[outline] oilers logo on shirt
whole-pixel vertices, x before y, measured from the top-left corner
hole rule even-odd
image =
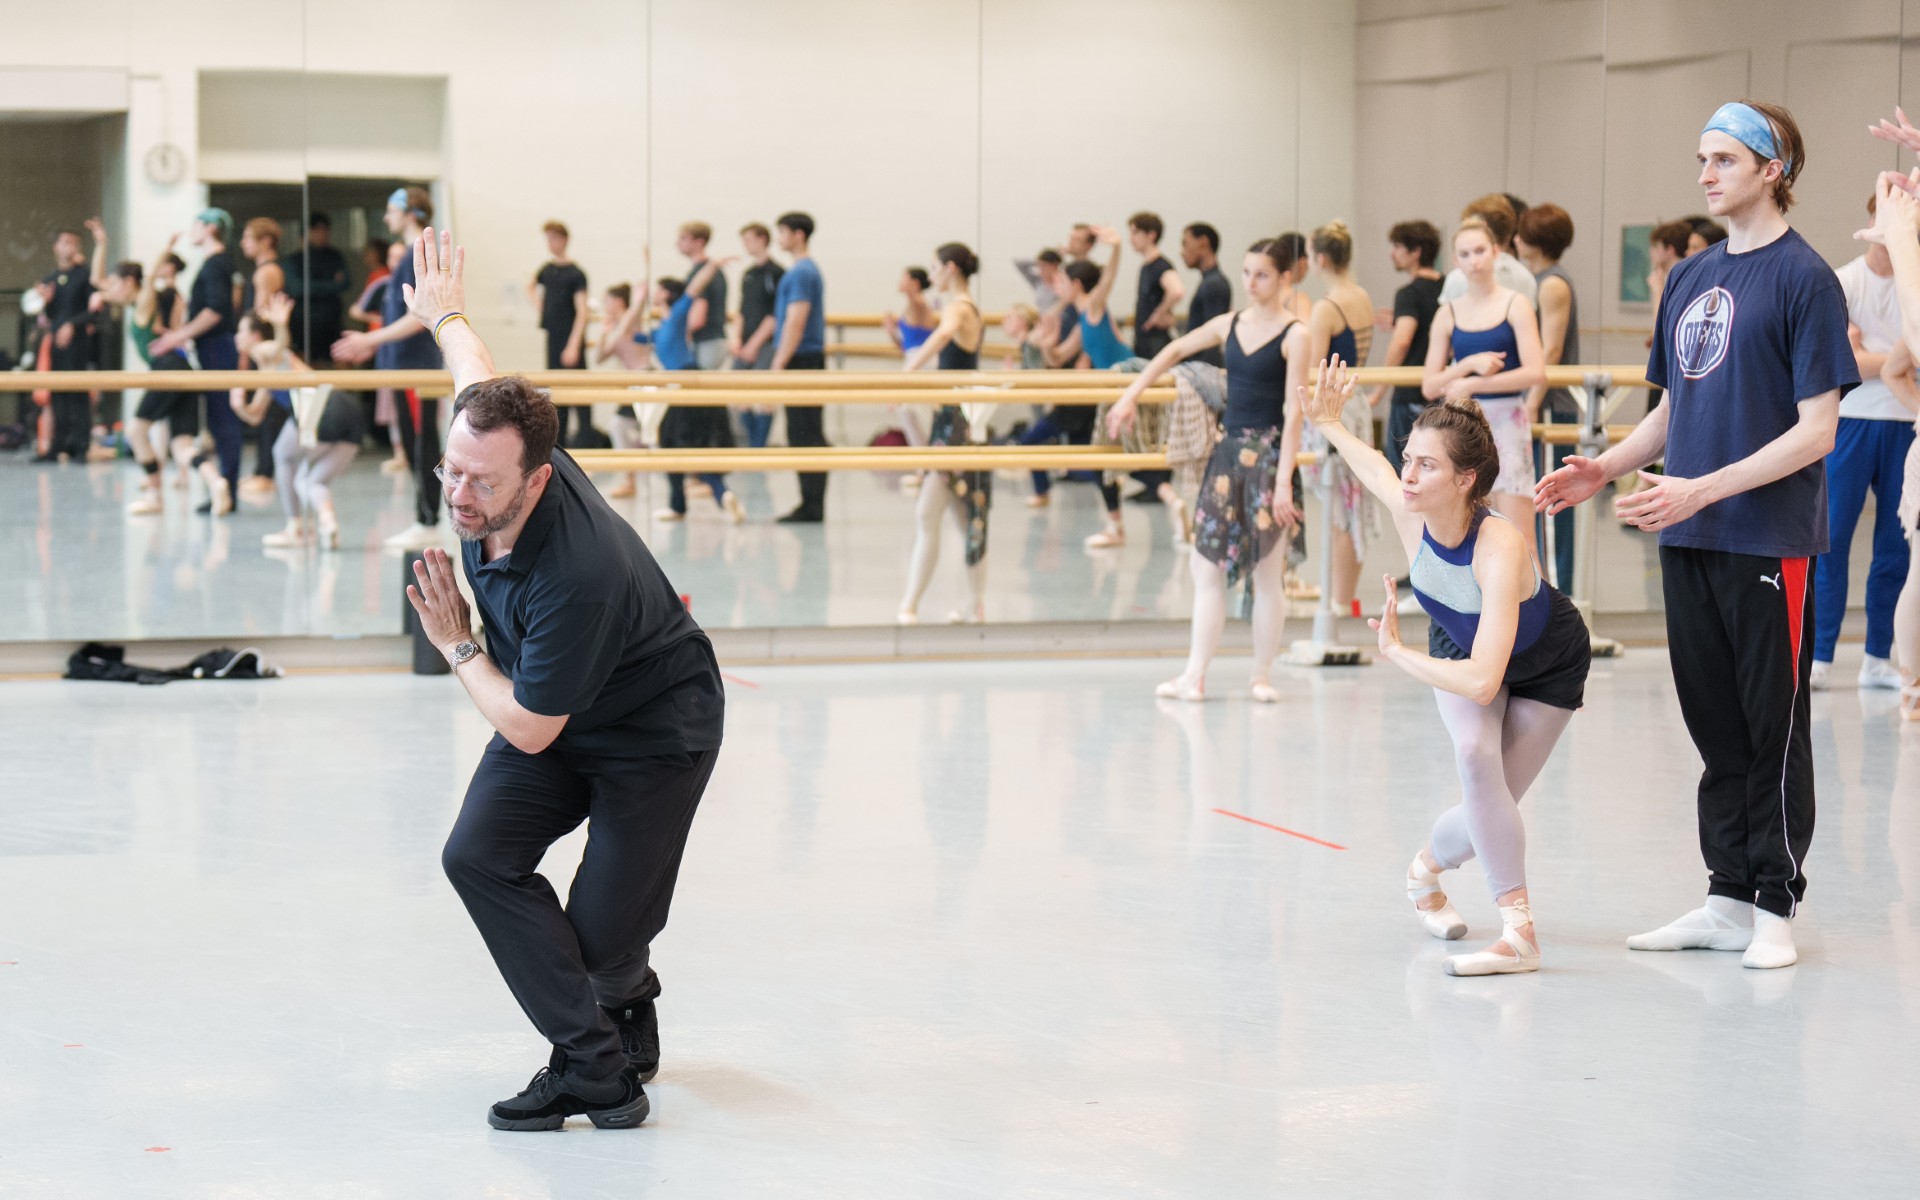
[[[1682,313],[1675,328],[1675,343],[1679,365],[1687,379],[1701,379],[1722,365],[1729,347],[1734,308],[1733,296],[1724,287],[1716,286],[1695,298]]]

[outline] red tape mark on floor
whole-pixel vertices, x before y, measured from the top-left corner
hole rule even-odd
[[[1349,849],[1342,845],[1235,812],[1219,808],[1213,808],[1214,813],[1239,820],[1333,849],[1344,851]]]
[[[723,672],[722,673],[723,679],[754,690],[759,690],[760,685],[739,677]]]
[[[18,965],[17,960],[7,960],[3,961],[0,961],[0,966],[13,966]]]
[[[63,1044],[63,1048],[84,1048],[84,1044],[78,1043],[69,1043]]]
[[[172,1148],[167,1146],[153,1146],[145,1148],[144,1152],[151,1153],[161,1153],[170,1152]]]

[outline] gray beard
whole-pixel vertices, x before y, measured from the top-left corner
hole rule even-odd
[[[520,517],[526,502],[526,486],[523,484],[511,505],[499,516],[484,521],[478,528],[471,531],[455,530],[457,538],[464,542],[480,541],[501,531],[515,522]]]

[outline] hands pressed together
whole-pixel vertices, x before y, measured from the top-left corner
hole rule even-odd
[[[459,588],[454,568],[446,551],[436,547],[427,549],[414,565],[415,583],[408,586],[407,595],[429,641],[445,655],[450,655],[453,647],[472,637],[470,606]]]

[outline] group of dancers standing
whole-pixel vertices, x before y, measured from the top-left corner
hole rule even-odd
[[[1226,589],[1241,572],[1254,576],[1252,696],[1276,699],[1268,674],[1281,643],[1285,546],[1299,523],[1293,458],[1314,433],[1342,472],[1386,509],[1409,557],[1412,592],[1431,620],[1424,650],[1401,642],[1396,582],[1389,576],[1375,629],[1381,656],[1432,688],[1454,746],[1463,797],[1440,816],[1407,871],[1406,888],[1422,927],[1449,942],[1469,929],[1443,887],[1443,874],[1478,856],[1503,924],[1497,941],[1443,961],[1451,975],[1521,974],[1539,969],[1542,949],[1528,895],[1521,802],[1583,701],[1591,641],[1578,609],[1543,578],[1527,528],[1535,511],[1554,516],[1626,478],[1646,484],[1615,499],[1620,521],[1659,536],[1675,693],[1704,767],[1697,793],[1701,850],[1709,873],[1706,902],[1661,927],[1626,939],[1633,951],[1736,950],[1747,968],[1783,968],[1799,961],[1791,925],[1805,892],[1815,808],[1809,703],[1814,646],[1812,561],[1828,549],[1825,460],[1835,443],[1841,397],[1861,382],[1840,279],[1785,219],[1807,154],[1798,125],[1782,106],[1741,101],[1721,106],[1699,135],[1699,184],[1729,238],[1672,267],[1660,301],[1646,375],[1666,396],[1626,439],[1596,457],[1572,455],[1534,484],[1528,420],[1515,402],[1543,380],[1535,307],[1497,281],[1498,246],[1484,221],[1463,220],[1451,243],[1466,288],[1437,312],[1430,338],[1424,408],[1413,421],[1399,469],[1373,446],[1348,366],[1364,352],[1285,304],[1286,255],[1269,241],[1250,248],[1241,268],[1251,304],[1185,333],[1154,356],[1107,416],[1112,433],[1136,419],[1139,395],[1185,357],[1223,347],[1227,397],[1223,433],[1202,479],[1192,555],[1196,597],[1187,669],[1157,690],[1167,701],[1199,701],[1225,618]],[[1892,247],[1907,340],[1920,341],[1920,173],[1880,177],[1874,226],[1860,236]],[[1920,132],[1901,116],[1876,131],[1920,153]],[[1910,539],[1920,521],[1908,505],[1901,518]]]

